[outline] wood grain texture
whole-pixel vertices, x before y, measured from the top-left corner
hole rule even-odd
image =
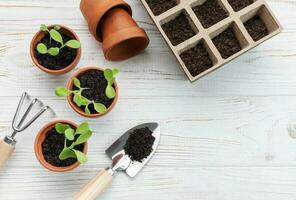
[[[161,125],[161,140],[159,148],[154,157],[135,179],[130,179],[124,174],[117,174],[114,178],[112,185],[99,199],[106,200],[116,199],[127,200],[160,200],[165,199],[178,200],[182,199],[193,200],[199,199],[206,200],[295,200],[296,168],[296,46],[296,0],[268,0],[270,6],[284,27],[284,32],[193,84],[189,82],[140,2],[133,0],[128,0],[134,11],[134,16],[137,21],[147,32],[151,40],[148,49],[140,55],[129,60],[121,62],[109,62],[104,59],[100,44],[93,39],[88,31],[87,26],[79,10],[79,0],[0,0],[0,138],[11,132],[10,124],[19,98],[23,91],[28,91],[31,95],[39,97],[47,104],[55,108],[58,118],[72,120],[77,123],[87,120],[72,111],[66,101],[54,96],[53,88],[66,83],[71,74],[57,77],[47,75],[38,70],[32,63],[29,56],[29,43],[41,23],[52,24],[63,24],[75,29],[82,42],[82,58],[76,70],[85,66],[119,67],[123,70],[119,77],[120,96],[119,101],[113,112],[103,118],[88,120],[95,133],[89,144],[89,162],[70,173],[52,173],[42,168],[36,159],[33,150],[34,139],[41,126],[54,117],[48,112],[31,127],[17,136],[18,142],[14,153],[6,168],[0,172],[0,199],[6,200],[43,199],[70,200],[99,170],[108,166],[111,162],[103,152],[121,133],[133,126],[143,122],[156,121]]]

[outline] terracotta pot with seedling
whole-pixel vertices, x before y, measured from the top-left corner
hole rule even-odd
[[[37,32],[31,42],[30,50],[30,54],[34,64],[40,69],[45,72],[51,74],[55,75],[59,75],[64,74],[72,70],[78,63],[80,59],[81,55],[81,45],[78,37],[74,31],[64,26],[57,25],[53,26],[47,26],[42,24],[39,32]]]
[[[75,73],[68,83],[68,87],[57,87],[55,91],[56,95],[60,97],[67,97],[68,102],[73,109],[79,114],[86,117],[93,118],[100,117],[110,112],[114,107],[118,99],[118,87],[114,77],[120,72],[118,68],[104,70],[100,68],[94,67],[90,67],[79,70],[77,73]]]
[[[40,131],[35,140],[35,144],[34,148],[36,157],[43,167],[49,170],[59,172],[69,171],[77,167],[81,164],[87,162],[87,142],[92,135],[92,132],[90,128],[88,123],[84,122],[78,126],[74,123],[69,121],[63,120],[59,120],[50,123],[44,126]]]

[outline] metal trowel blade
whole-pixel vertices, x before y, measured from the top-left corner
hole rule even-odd
[[[153,150],[149,156],[141,162],[134,161],[130,163],[130,164],[124,171],[131,177],[135,177],[151,158],[155,152],[159,143],[160,137],[160,127],[158,123],[153,122],[151,123],[147,123],[141,124],[135,127],[134,127],[127,131],[117,140],[105,151],[109,158],[114,159],[114,157],[121,153],[124,153],[124,147],[130,135],[130,133],[137,129],[148,127],[153,133],[152,135],[156,138],[155,139],[153,146]]]

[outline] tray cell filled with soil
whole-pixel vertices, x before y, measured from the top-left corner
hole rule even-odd
[[[217,62],[217,60],[209,47],[204,40],[202,40],[197,43],[185,49],[180,53],[180,57],[184,63],[185,66],[193,77],[194,77],[204,72],[214,66]]]
[[[156,16],[147,2],[148,0],[140,0],[157,27],[177,59],[177,60],[191,82],[195,81],[243,54],[254,47],[278,34],[282,31],[282,27],[265,0],[176,0],[178,4],[173,8],[169,9],[160,15]],[[166,2],[168,3],[172,0]]]
[[[176,6],[179,4],[180,0],[146,0],[146,1],[152,12],[155,16],[157,16]]]
[[[230,4],[234,11],[236,11],[236,12],[241,10],[254,3],[257,0],[228,0],[229,4]]]
[[[219,0],[201,0],[194,3],[192,8],[195,14],[203,26],[204,28],[208,28],[216,24],[229,16],[229,14],[227,10],[224,6],[222,2]]]
[[[261,6],[261,7],[254,10],[253,11],[246,14],[242,17],[242,21],[248,33],[255,42],[259,41],[260,39],[264,38],[279,28],[279,27],[272,17],[272,16],[266,8],[265,6]]]
[[[223,59],[226,59],[241,51],[243,49],[248,46],[248,43],[241,31],[238,27],[233,21],[232,23],[215,32],[213,38],[212,36],[212,40],[217,49],[220,53]]]
[[[185,10],[181,10],[183,11],[176,13],[163,21],[162,28],[168,38],[173,45],[175,46],[189,39],[198,33],[198,30]]]

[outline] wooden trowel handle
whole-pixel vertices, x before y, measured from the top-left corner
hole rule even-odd
[[[97,197],[104,192],[107,187],[111,184],[112,180],[112,175],[106,170],[102,170],[94,177],[82,188],[80,192],[76,194],[74,198],[71,200],[95,200],[96,198]]]
[[[15,148],[15,146],[7,143],[3,140],[1,140],[0,143],[0,169],[4,166],[6,162],[9,158],[13,152]]]

